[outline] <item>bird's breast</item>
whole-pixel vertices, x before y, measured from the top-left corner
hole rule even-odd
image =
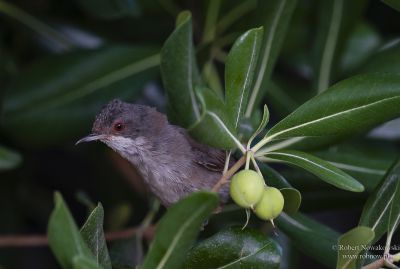
[[[185,180],[187,183],[188,175],[184,172],[189,170],[189,164],[187,160],[166,152],[162,152],[155,150],[152,144],[145,137],[139,137],[135,139],[120,137],[109,139],[106,144],[118,152],[121,156],[129,161],[138,171],[151,191],[158,197],[165,206],[169,206],[179,200],[181,197],[194,190],[189,190]]]

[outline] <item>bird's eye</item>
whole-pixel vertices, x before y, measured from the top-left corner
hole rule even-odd
[[[120,122],[118,122],[114,124],[114,130],[120,132],[118,131],[122,131],[124,127],[124,125]]]

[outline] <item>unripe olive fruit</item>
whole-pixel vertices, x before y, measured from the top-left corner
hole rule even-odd
[[[234,175],[231,180],[230,187],[230,194],[235,203],[242,207],[247,208],[253,207],[260,199],[263,193],[264,189],[264,181],[262,177],[256,172],[252,170],[242,170]]]
[[[260,200],[256,205],[254,209],[255,214],[260,218],[264,220],[271,220],[277,217],[282,212],[284,205],[284,198],[282,194],[277,188],[271,187],[266,187],[263,192],[263,194]]]

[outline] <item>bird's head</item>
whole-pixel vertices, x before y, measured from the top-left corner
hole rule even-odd
[[[115,99],[108,103],[96,117],[93,125],[91,134],[79,140],[76,144],[93,141],[100,141],[105,143],[112,148],[118,151],[122,151],[124,148],[128,148],[137,144],[139,140],[142,141],[158,134],[167,121],[165,116],[154,109],[146,106],[127,103],[117,99]]]

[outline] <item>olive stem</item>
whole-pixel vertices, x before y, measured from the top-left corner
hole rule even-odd
[[[400,260],[400,252],[398,253],[397,253],[393,255],[392,254],[393,262],[399,262]]]
[[[227,151],[226,154],[226,158],[224,167],[223,174],[224,174],[228,171],[230,162],[230,159],[232,151],[230,150],[231,151]]]
[[[400,267],[398,267],[391,262],[384,258],[384,265],[389,268],[393,269],[397,269]]]
[[[391,242],[392,240],[393,235],[393,231],[392,231],[388,233],[387,236],[385,248],[384,255],[389,255]]]
[[[263,177],[262,173],[255,159],[254,154],[251,154],[251,160],[253,164],[253,165],[255,168],[258,174],[262,177]]]
[[[390,261],[388,259],[392,258],[392,256],[390,254],[389,257],[384,257],[371,263],[367,265],[362,267],[362,269],[379,269],[385,266],[385,267],[394,269],[399,268]]]
[[[213,186],[212,191],[216,192],[220,189],[222,185],[226,184],[229,180],[236,172],[238,170],[245,164],[246,160],[246,155],[243,155],[226,173],[222,175],[222,176],[217,183]]]
[[[243,227],[242,228],[243,231],[247,226],[249,222],[251,214],[250,210],[247,208],[245,209],[246,215],[246,221]]]
[[[141,263],[143,259],[143,244],[142,240],[143,240],[144,233],[149,226],[151,225],[154,218],[159,209],[160,205],[159,201],[155,200],[151,203],[151,207],[149,212],[142,221],[137,231],[136,238],[135,236],[136,250],[137,248],[136,258],[138,259],[139,263]]]
[[[380,259],[375,261],[369,264],[362,267],[362,269],[378,269],[384,266],[385,264],[385,262],[383,258]]]
[[[249,170],[250,162],[251,155],[250,154],[249,149],[246,153],[246,159],[245,170]]]
[[[273,219],[268,220],[270,221],[274,229],[276,227],[274,223]]]
[[[272,141],[274,137],[275,136],[266,136],[255,145],[251,148],[254,153],[255,151],[255,153],[259,150],[266,144]]]

